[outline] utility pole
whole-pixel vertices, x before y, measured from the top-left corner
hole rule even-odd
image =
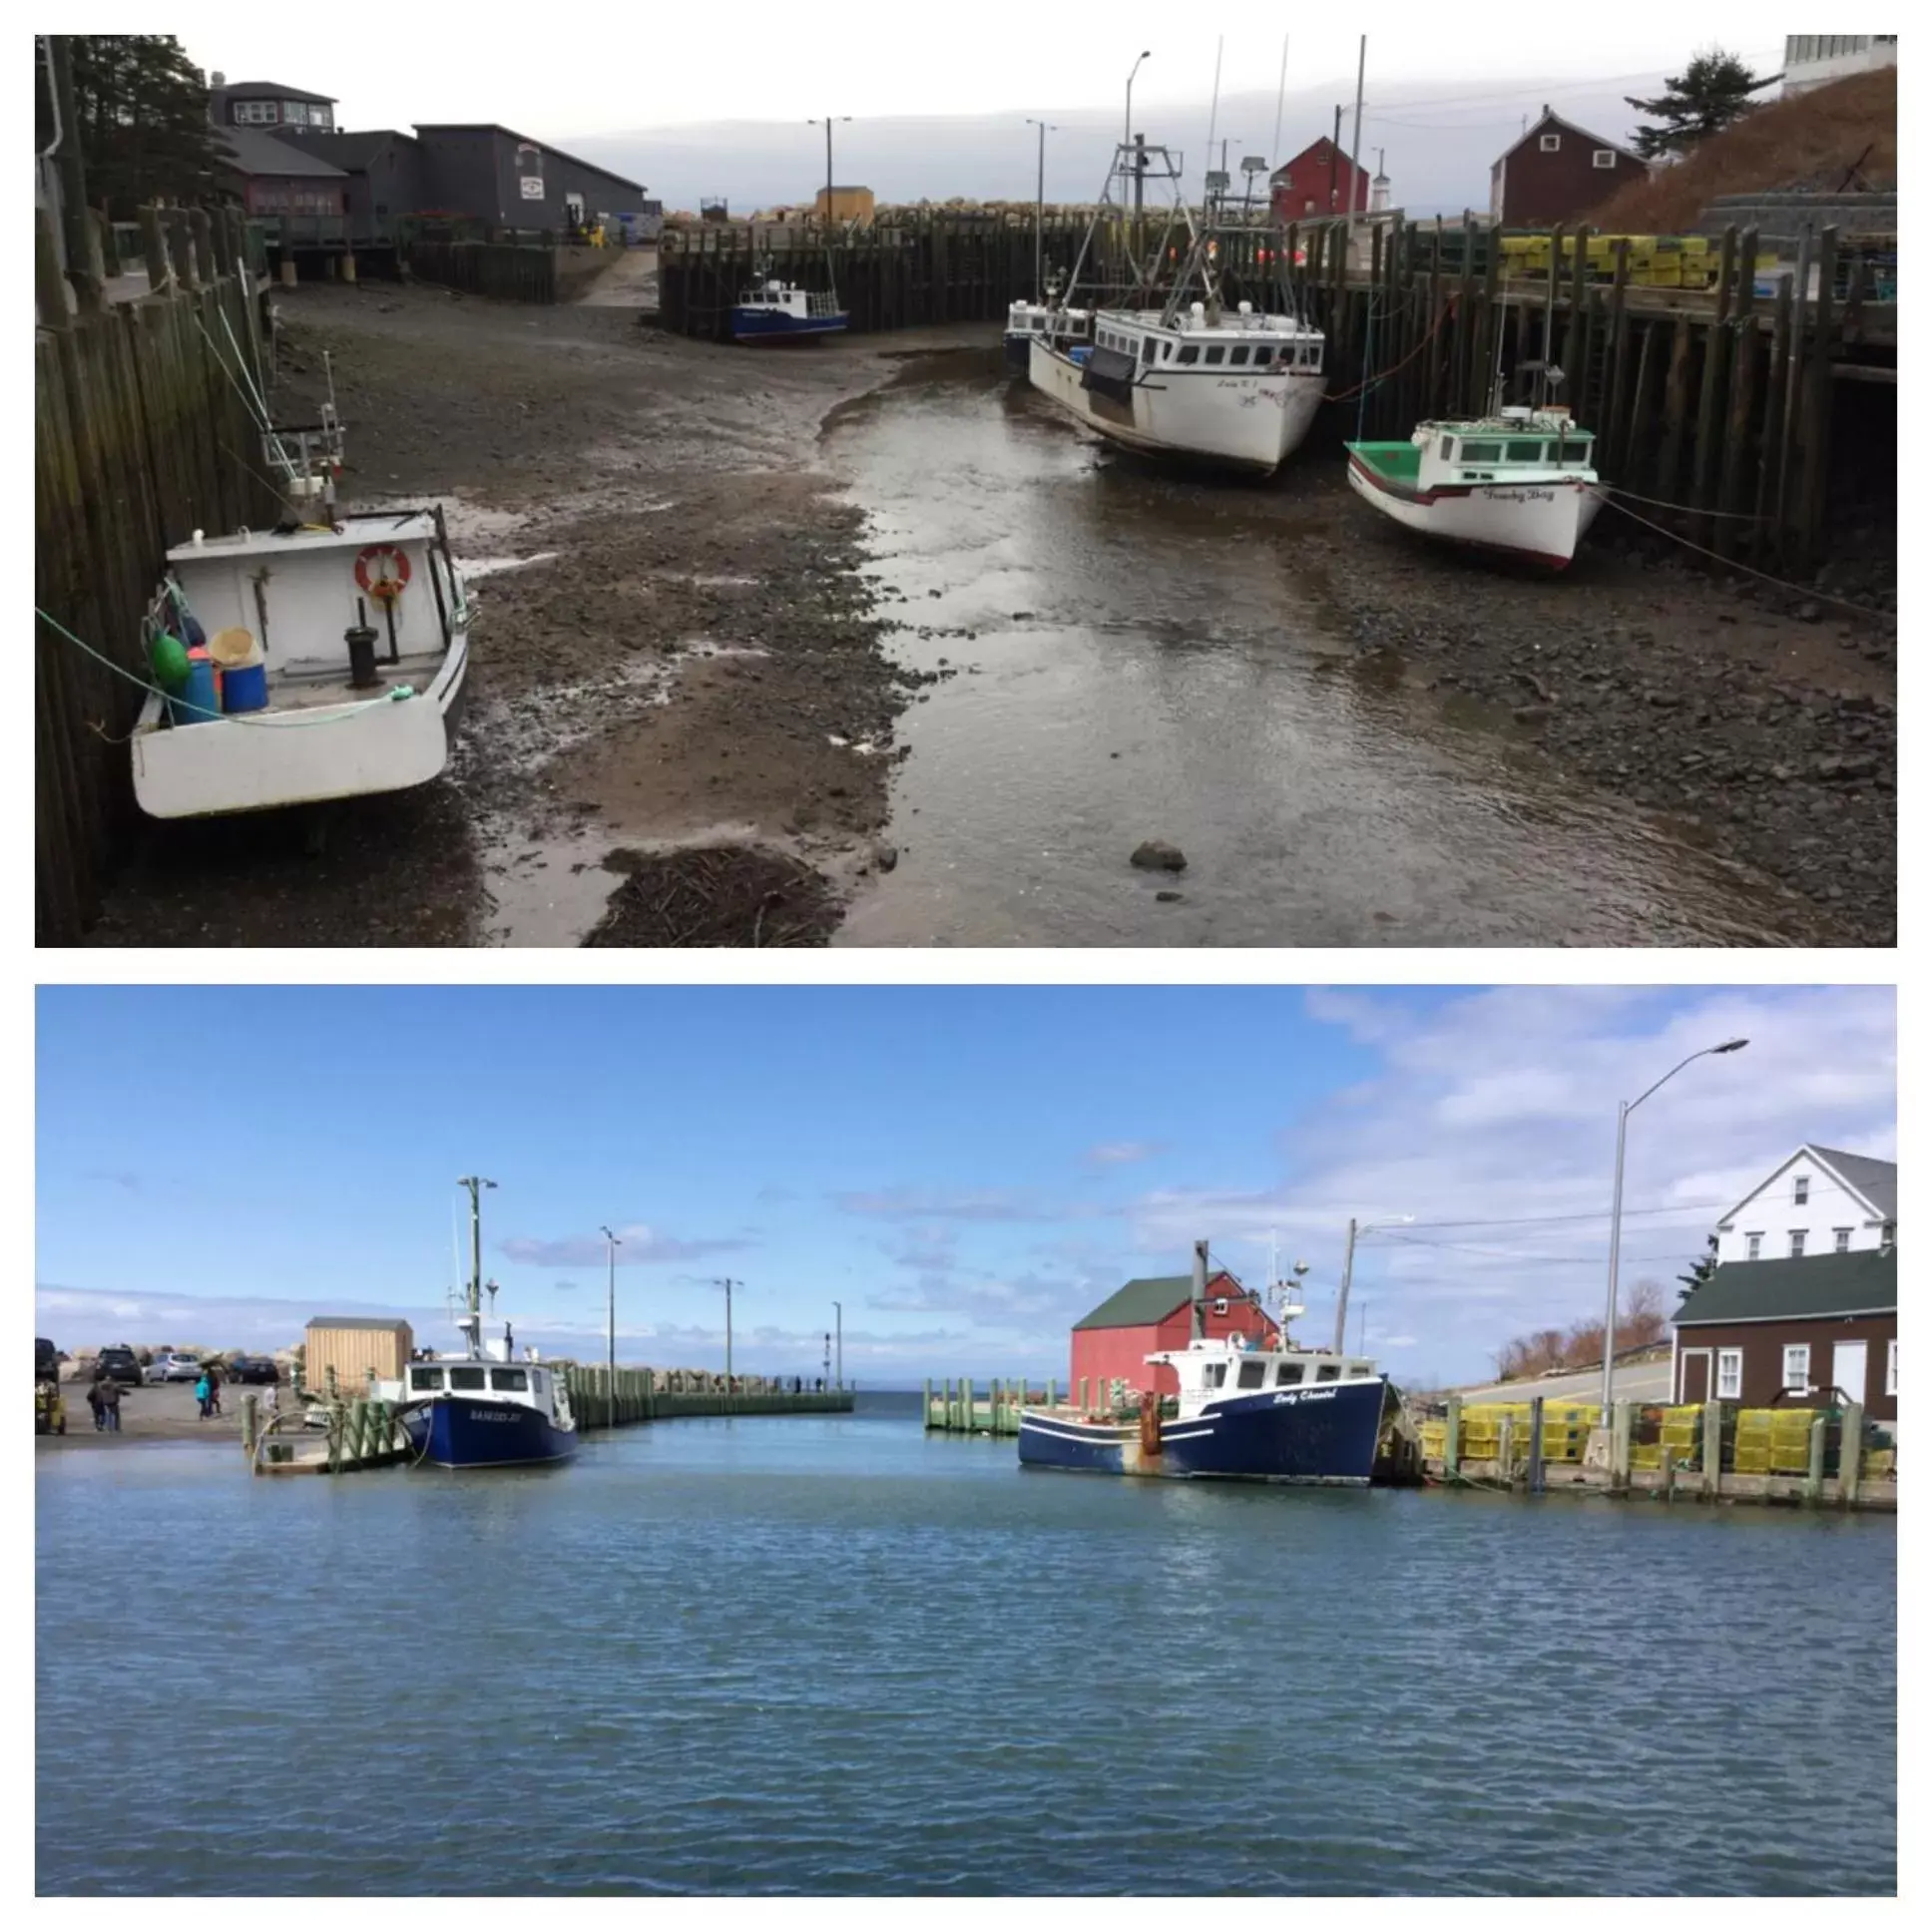
[[[1359,164],[1360,140],[1366,48],[1366,33],[1360,36],[1358,59],[1358,76],[1350,154],[1351,172],[1350,192],[1351,204],[1349,212],[1352,224],[1356,183],[1360,177]]]
[[[824,1349],[822,1363],[821,1386],[829,1387],[831,1379],[831,1350],[832,1338],[830,1332],[826,1331],[823,1337]]]
[[[732,1328],[731,1297],[733,1288],[743,1286],[742,1281],[726,1277],[716,1279],[714,1284],[723,1287],[725,1298],[725,1370],[726,1388],[725,1392],[727,1412],[731,1409],[733,1400],[732,1387]]]
[[[836,1339],[836,1386],[842,1390],[842,1302],[834,1300]]]
[[[1028,117],[1028,124],[1039,128],[1039,151],[1036,204],[1035,300],[1044,299],[1043,258],[1044,182],[1044,149],[1046,135],[1052,131],[1059,131],[1057,124],[1052,125]]]
[[[832,129],[835,121],[849,123],[852,116],[825,116],[822,121],[825,130],[826,146],[826,200],[824,218],[826,239],[828,243],[833,218],[833,180]],[[819,118],[813,117],[806,125],[820,125]]]
[[[607,1236],[609,1258],[607,1361],[609,1377],[609,1399],[615,1403],[615,1247],[623,1243],[607,1224],[601,1229]]]
[[[1334,121],[1331,142],[1330,215],[1338,214],[1338,166],[1340,153],[1339,142],[1343,109],[1341,104],[1336,104],[1334,111]]]

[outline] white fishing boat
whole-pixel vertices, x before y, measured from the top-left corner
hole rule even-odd
[[[1348,482],[1357,495],[1397,523],[1439,540],[1511,555],[1559,569],[1567,568],[1603,503],[1593,435],[1549,398],[1563,373],[1540,364],[1525,364],[1522,373],[1540,378],[1541,399],[1531,403],[1496,407],[1480,418],[1420,422],[1406,442],[1348,442]]]
[[[1268,477],[1303,440],[1319,408],[1324,386],[1322,332],[1297,313],[1257,313],[1249,302],[1223,303],[1214,236],[1197,229],[1191,212],[1179,195],[1180,168],[1162,147],[1120,147],[1113,174],[1170,180],[1178,192],[1167,235],[1138,269],[1137,302],[1095,308],[1092,345],[1067,342],[1044,333],[1029,342],[1030,384],[1097,434],[1143,453],[1196,461]],[[1159,268],[1177,232],[1186,235],[1186,255],[1158,307],[1154,299]],[[1121,213],[1110,207],[1111,182],[1082,250],[1082,262],[1101,223]]]
[[[440,508],[342,514],[325,505],[319,479],[297,477],[290,485],[291,503],[316,505],[271,529],[195,537],[167,553],[168,578],[150,618],[159,641],[206,639],[207,654],[174,648],[195,663],[192,679],[173,691],[152,690],[135,725],[131,751],[136,796],[144,811],[161,818],[219,815],[394,791],[424,783],[443,771],[453,743],[467,677],[469,615],[463,581],[450,552]]]
[[[1068,346],[1092,342],[1093,309],[1069,306],[1064,292],[1055,278],[1049,277],[1042,299],[1011,302],[1003,340],[1008,369],[1021,377],[1028,374],[1032,341],[1037,338],[1056,340]]]

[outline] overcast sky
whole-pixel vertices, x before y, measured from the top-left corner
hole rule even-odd
[[[442,120],[498,121],[552,142],[728,119],[800,122],[809,115],[949,116],[1115,109],[1136,54],[1148,48],[1135,96],[1150,112],[1208,102],[1213,86],[1217,35],[1223,34],[1222,91],[1274,94],[1287,31],[1289,85],[1353,99],[1357,22],[1334,26],[1281,9],[1179,10],[1171,5],[947,10],[860,0],[818,9],[748,0],[733,7],[581,5],[559,10],[495,8],[457,16],[435,9],[395,8],[356,21],[297,8],[186,8],[175,25],[192,59],[235,80],[272,79],[338,97],[340,125],[358,129]],[[1550,79],[1604,83],[1679,68],[1691,50],[1714,41],[1751,53],[1774,53],[1781,43],[1751,7],[1713,4],[1687,16],[1662,9],[1567,10],[1541,29],[1519,11],[1491,16],[1394,0],[1361,17],[1370,34],[1368,94],[1394,86],[1461,108]],[[1232,130],[1259,141],[1270,130]]]

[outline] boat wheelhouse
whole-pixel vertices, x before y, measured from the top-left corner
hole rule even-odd
[[[1186,255],[1158,307],[1155,286],[1169,252],[1166,237],[1137,270],[1139,305],[1103,305],[1094,311],[1091,351],[1042,335],[1029,343],[1029,378],[1033,386],[1098,434],[1137,451],[1204,462],[1257,476],[1271,475],[1304,438],[1319,407],[1325,382],[1323,332],[1297,313],[1258,313],[1247,300],[1229,306],[1221,300],[1215,236],[1196,230],[1191,212],[1178,197],[1170,234],[1178,224],[1187,241]],[[1115,173],[1137,168],[1179,182],[1179,170],[1165,149],[1118,149]],[[1109,214],[1105,195],[1093,229]],[[1147,157],[1161,157],[1162,167],[1149,168]]]
[[[1025,1465],[1103,1474],[1247,1480],[1298,1485],[1364,1486],[1371,1480],[1383,1431],[1396,1400],[1385,1376],[1370,1359],[1295,1345],[1283,1330],[1280,1346],[1255,1347],[1238,1336],[1210,1340],[1205,1335],[1207,1244],[1196,1245],[1193,1338],[1186,1349],[1156,1351],[1145,1361],[1174,1369],[1179,1385],[1172,1416],[1153,1389],[1131,1398],[1139,1413],[1084,1414],[1071,1407],[1027,1408],[1020,1417],[1019,1460]],[[1283,1323],[1303,1311],[1284,1307]]]
[[[1071,345],[1091,343],[1093,328],[1093,310],[1068,307],[1050,296],[1046,301],[1016,301],[1010,304],[1004,339],[1006,361],[1011,372],[1023,376],[1028,374],[1032,341],[1039,337]]]
[[[1602,505],[1594,433],[1576,425],[1568,409],[1546,401],[1499,407],[1481,418],[1422,422],[1407,441],[1347,443],[1349,484],[1360,497],[1400,524],[1439,539],[1522,557],[1558,569],[1567,567]],[[1548,382],[1561,380],[1561,372],[1525,365]]]
[[[217,815],[406,789],[437,777],[447,762],[460,717],[467,673],[469,612],[462,578],[450,553],[440,508],[328,515],[329,521],[196,538],[167,552],[168,579],[153,611],[157,631],[191,627],[207,638],[222,678],[170,697],[152,689],[133,729],[131,755],[136,796],[145,812],[164,818]]]
[[[738,342],[766,342],[843,332],[850,318],[833,291],[810,290],[775,278],[763,278],[741,293],[731,310],[731,335]]]

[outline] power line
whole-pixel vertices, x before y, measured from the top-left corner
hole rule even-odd
[[[1405,1223],[1408,1227],[1433,1229],[1551,1224],[1561,1222],[1609,1220],[1609,1208],[1590,1211],[1544,1215],[1512,1216]],[[1640,1215],[1683,1214],[1732,1204],[1729,1197],[1623,1209],[1624,1218]],[[1851,1196],[1855,1191],[1835,1183],[1813,1179],[1811,1198],[1829,1194]]]

